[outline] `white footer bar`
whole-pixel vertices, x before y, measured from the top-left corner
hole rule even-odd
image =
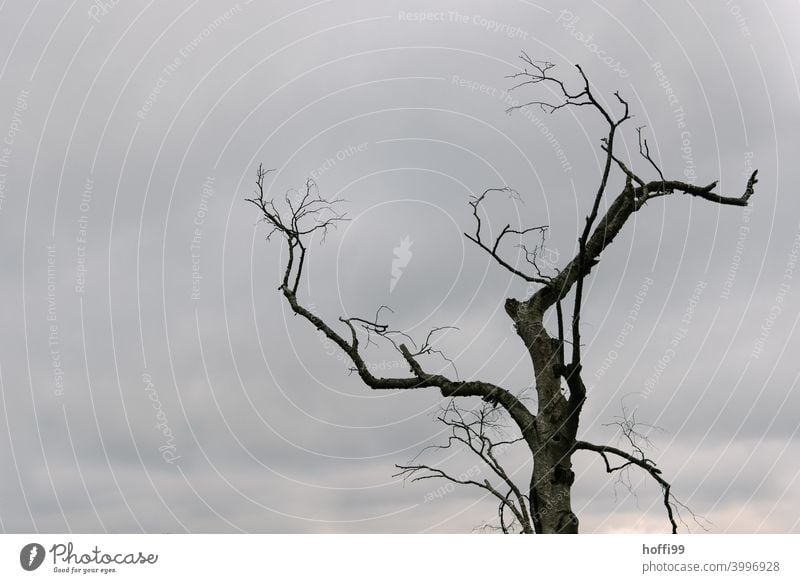
[[[0,581],[148,581],[186,581],[199,576],[202,580],[245,581],[314,581],[358,583],[385,583],[417,581],[493,581],[522,577],[533,582],[556,576],[562,581],[575,581],[578,576],[621,583],[640,581],[731,581],[800,582],[800,535],[580,535],[576,536],[464,535],[122,535],[0,534]]]

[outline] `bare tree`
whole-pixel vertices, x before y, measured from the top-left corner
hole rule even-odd
[[[579,521],[572,508],[571,491],[574,480],[572,455],[585,450],[600,455],[609,474],[637,468],[655,481],[663,490],[663,502],[672,533],[678,530],[680,504],[673,497],[670,484],[642,448],[636,421],[625,417],[617,424],[630,449],[578,440],[579,419],[587,396],[582,374],[581,327],[585,280],[630,217],[654,199],[680,193],[723,205],[746,206],[755,189],[757,171],[753,172],[740,196],[724,196],[716,193],[717,181],[701,186],[667,178],[651,154],[642,128],[637,128],[639,154],[647,170],[658,178],[646,180],[617,154],[614,148],[621,126],[631,118],[628,102],[616,91],[613,109],[597,100],[584,71],[576,64],[577,89],[553,74],[553,63],[533,60],[523,52],[521,69],[512,76],[515,90],[546,86],[555,97],[550,101],[532,100],[511,108],[538,107],[549,114],[567,108],[587,110],[604,121],[608,131],[599,143],[603,154],[602,172],[571,261],[547,275],[540,262],[545,225],[527,227],[506,225],[492,241],[482,231],[481,210],[499,192],[517,196],[509,187],[487,189],[470,200],[476,229],[464,235],[507,271],[538,288],[528,299],[506,299],[504,307],[529,355],[533,367],[536,396],[536,411],[528,407],[521,395],[487,381],[465,380],[426,370],[426,356],[445,356],[433,346],[438,328],[419,343],[400,331],[392,330],[382,317],[388,311],[380,308],[373,318],[341,317],[335,326],[310,311],[297,294],[308,250],[305,242],[313,234],[324,235],[345,217],[336,209],[341,201],[323,199],[309,180],[303,192],[284,197],[280,209],[264,190],[265,170],[259,166],[254,197],[246,199],[256,205],[270,228],[268,239],[277,232],[286,240],[288,256],[280,289],[292,310],[312,324],[343,351],[352,363],[352,369],[371,390],[416,390],[433,387],[451,402],[438,419],[451,429],[446,447],[463,445],[484,463],[493,479],[462,479],[434,466],[414,462],[399,467],[401,474],[416,480],[438,478],[483,489],[498,499],[498,529],[504,532],[578,533]],[[363,348],[377,341],[389,342],[402,356],[409,372],[401,377],[374,376],[363,358]],[[529,483],[521,489],[498,462],[497,447],[518,442],[526,447],[533,461]],[[523,251],[525,268],[502,255],[501,243],[513,239]],[[506,417],[518,436],[499,440],[494,432],[500,422],[499,413]],[[454,403],[468,397],[479,397],[487,405],[469,413]],[[607,192],[612,174],[620,173],[626,184],[614,197]],[[558,329],[552,333],[545,328],[545,317],[554,309]],[[524,241],[537,236],[539,241],[531,245]]]

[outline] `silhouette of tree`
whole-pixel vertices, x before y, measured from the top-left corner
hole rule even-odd
[[[608,473],[640,469],[660,486],[671,532],[677,533],[681,504],[674,498],[670,484],[641,447],[644,439],[635,420],[625,415],[616,423],[629,449],[578,440],[579,418],[588,394],[582,377],[581,326],[585,281],[630,217],[652,200],[680,193],[723,205],[746,206],[754,192],[757,171],[753,172],[740,196],[724,196],[716,193],[717,181],[704,186],[668,179],[652,156],[642,127],[637,128],[639,157],[656,179],[646,180],[618,155],[614,148],[622,125],[631,118],[628,102],[616,91],[614,110],[599,103],[581,66],[575,65],[578,83],[575,89],[553,74],[555,67],[551,62],[533,60],[523,51],[521,71],[510,75],[516,91],[546,86],[556,97],[549,101],[534,99],[510,108],[508,112],[527,107],[538,107],[548,114],[570,108],[589,111],[605,122],[606,132],[599,145],[603,153],[602,171],[574,255],[566,264],[549,275],[541,262],[546,225],[527,227],[505,226],[492,241],[482,231],[481,211],[497,194],[517,195],[508,186],[487,189],[471,199],[475,230],[464,235],[501,267],[526,282],[539,286],[528,299],[507,298],[504,308],[529,355],[535,375],[536,411],[526,405],[522,396],[490,382],[453,378],[426,370],[424,358],[432,355],[445,356],[434,346],[438,329],[432,330],[422,342],[416,342],[407,334],[391,328],[383,318],[389,310],[382,306],[372,318],[340,317],[336,326],[314,314],[297,294],[308,252],[306,242],[313,233],[324,235],[347,217],[338,210],[343,201],[322,199],[313,181],[307,181],[304,190],[277,203],[265,193],[264,179],[269,171],[258,167],[255,195],[247,200],[255,205],[270,228],[267,239],[278,233],[287,243],[287,261],[279,288],[294,313],[304,318],[347,355],[354,371],[371,390],[416,390],[435,387],[448,402],[438,420],[450,429],[448,441],[438,449],[461,445],[480,459],[493,477],[482,480],[453,475],[438,467],[414,462],[399,466],[399,474],[415,480],[437,478],[486,490],[498,500],[498,531],[533,533],[578,533],[579,522],[571,506],[571,489],[575,478],[571,457],[582,450],[600,455]],[[387,377],[373,375],[363,356],[363,348],[378,341],[389,342],[402,356],[408,370],[403,376]],[[534,465],[527,486],[519,487],[498,461],[497,448],[519,443],[528,449]],[[503,256],[501,242],[516,240],[526,259],[522,269]],[[600,212],[613,173],[621,173],[626,185],[611,199],[604,213]],[[456,404],[467,397],[479,397],[486,405],[469,412]],[[557,329],[553,335],[544,326],[546,315],[555,309]],[[501,426],[513,428],[516,437],[502,437]],[[534,244],[524,242],[532,236],[538,239]]]

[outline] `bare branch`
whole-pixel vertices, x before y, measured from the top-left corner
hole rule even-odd
[[[618,427],[622,437],[634,451],[630,453],[616,447],[604,445],[597,445],[583,441],[576,441],[575,450],[588,450],[598,452],[604,461],[607,473],[621,472],[631,467],[637,467],[642,469],[646,472],[661,486],[663,494],[663,501],[673,533],[676,534],[678,526],[676,518],[682,521],[677,510],[679,506],[688,509],[671,494],[671,484],[662,477],[662,471],[657,467],[655,462],[648,458],[644,451],[644,446],[652,447],[647,435],[641,431],[640,427],[650,430],[662,430],[657,427],[639,422],[636,418],[636,409],[629,411],[623,403],[621,416],[617,417],[615,421],[604,425]],[[615,466],[609,461],[608,454],[615,455],[624,461],[619,465]],[[632,488],[629,482],[627,486],[632,493]]]
[[[584,253],[576,255],[548,285],[537,291],[529,301],[537,306],[542,312],[560,299],[564,298],[582,275],[587,275],[598,261],[601,253],[611,244],[631,215],[642,207],[645,201],[655,197],[680,192],[705,199],[718,204],[740,206],[747,206],[749,198],[754,194],[754,185],[758,182],[756,169],[751,176],[742,195],[734,197],[723,196],[713,192],[718,182],[703,186],[698,186],[679,181],[670,180],[649,182],[639,186],[634,186],[629,178],[624,189],[611,204],[605,214],[598,222],[586,244]]]
[[[490,403],[501,405],[511,416],[523,432],[529,432],[536,417],[510,392],[496,385],[480,381],[453,381],[445,376],[426,372],[418,360],[419,356],[436,353],[431,345],[432,331],[420,348],[413,344],[415,352],[409,351],[405,343],[392,342],[400,352],[408,365],[412,375],[404,377],[377,377],[370,371],[361,353],[356,326],[368,332],[386,338],[404,333],[389,330],[388,326],[378,321],[383,307],[379,308],[373,321],[362,318],[342,318],[338,319],[348,328],[350,340],[346,339],[323,320],[303,305],[298,298],[297,293],[307,253],[306,237],[319,232],[324,236],[330,228],[346,218],[332,208],[339,200],[329,201],[321,198],[313,181],[307,180],[303,194],[294,193],[295,201],[289,196],[284,197],[288,213],[283,217],[273,199],[267,199],[263,180],[270,171],[258,166],[255,196],[246,200],[259,208],[263,218],[271,227],[269,234],[280,233],[288,245],[288,259],[280,288],[294,313],[304,318],[343,351],[352,361],[353,369],[367,386],[376,390],[401,389],[438,388],[443,397],[462,397],[477,396]]]
[[[668,194],[676,191],[699,197],[718,204],[738,206],[747,206],[749,198],[754,194],[754,186],[758,182],[757,175],[758,170],[754,170],[747,182],[745,190],[742,195],[735,197],[723,196],[713,192],[719,183],[716,181],[701,187],[680,181],[665,181],[663,184],[663,193]],[[661,183],[649,183],[649,187],[654,190],[653,186]]]
[[[568,91],[564,83],[559,79],[549,75],[549,71],[556,66],[550,62],[533,60],[523,51],[520,57],[524,64],[523,71],[507,76],[507,78],[519,81],[509,91],[515,90],[525,86],[543,84],[554,86],[563,100],[559,103],[552,103],[544,101],[530,101],[523,104],[510,107],[505,111],[509,113],[515,110],[530,106],[539,106],[545,113],[552,113],[559,109],[570,106],[577,106],[592,105],[587,92],[588,82],[582,91],[572,93]]]
[[[529,85],[547,84],[555,89],[562,99],[558,104],[542,101],[532,101],[507,109],[510,111],[531,105],[539,105],[543,111],[550,113],[567,106],[590,106],[599,113],[608,125],[608,135],[602,140],[607,154],[599,185],[594,198],[590,214],[586,217],[584,229],[578,240],[579,247],[576,265],[577,271],[569,286],[575,285],[575,294],[572,319],[572,357],[571,364],[574,370],[579,367],[581,358],[580,320],[583,297],[583,280],[593,265],[593,259],[587,255],[587,245],[596,221],[600,204],[607,187],[612,163],[614,159],[613,152],[615,135],[620,125],[630,118],[628,102],[616,91],[614,95],[623,110],[621,116],[615,117],[595,98],[588,79],[580,65],[575,66],[583,82],[583,88],[579,91],[570,92],[563,81],[550,75],[550,70],[556,66],[548,61],[535,61],[523,52],[520,58],[524,64],[523,70],[510,76],[513,79],[521,80],[512,90]],[[570,288],[557,290],[557,296],[554,301],[562,299],[568,292]]]
[[[475,486],[488,491],[500,501],[499,515],[503,532],[508,532],[508,527],[505,523],[504,514],[506,508],[510,510],[525,532],[533,532],[532,523],[527,498],[510,477],[498,460],[497,449],[523,441],[523,437],[512,439],[499,439],[491,434],[500,434],[505,426],[499,421],[498,414],[494,409],[485,404],[476,410],[464,411],[452,399],[438,417],[439,421],[450,428],[450,434],[445,445],[428,446],[407,465],[396,465],[400,471],[395,476],[403,476],[414,481],[435,478],[441,478],[457,484]],[[482,481],[472,478],[471,473],[456,477],[441,469],[428,464],[414,463],[425,451],[450,449],[455,443],[466,447],[508,487],[508,494],[503,494],[486,479]]]
[[[630,465],[636,465],[645,471],[661,486],[663,493],[663,501],[672,530],[672,534],[677,534],[678,526],[675,517],[675,513],[673,509],[673,498],[671,494],[671,485],[661,475],[661,470],[656,467],[650,460],[641,459],[629,453],[614,447],[605,445],[597,445],[583,441],[577,441],[575,444],[575,450],[587,450],[599,453],[603,459],[608,473],[612,473],[622,469]],[[612,466],[606,454],[613,454],[626,461],[621,466]]]
[[[643,125],[637,128],[639,148],[639,152],[642,157],[649,162],[652,167],[657,171],[663,185],[665,180],[664,175],[661,169],[651,157],[648,142],[642,135]]]
[[[253,204],[261,211],[263,220],[272,227],[267,235],[268,241],[277,231],[284,237],[288,246],[289,255],[283,278],[282,284],[296,294],[302,274],[306,256],[305,236],[317,233],[321,233],[321,243],[325,240],[329,229],[346,220],[345,215],[336,211],[334,207],[345,200],[326,200],[320,197],[314,182],[310,179],[306,181],[304,194],[291,191],[285,195],[284,200],[289,213],[281,213],[275,204],[274,199],[265,199],[264,178],[275,169],[265,170],[260,164],[257,171],[256,189],[253,197],[244,199]],[[295,194],[294,198],[299,199],[296,206],[291,202],[290,193]]]
[[[473,196],[469,204],[472,208],[476,224],[476,229],[474,235],[465,233],[466,237],[475,243],[497,261],[504,268],[528,282],[544,284],[548,282],[550,278],[544,277],[535,262],[530,260],[530,256],[524,245],[520,245],[526,253],[526,260],[534,265],[538,275],[534,276],[525,273],[511,265],[498,254],[498,248],[503,238],[507,235],[516,235],[520,238],[531,232],[540,232],[543,238],[548,227],[545,225],[527,228],[521,230],[513,229],[507,224],[501,231],[490,247],[482,238],[481,234],[482,222],[478,211],[479,207],[489,193],[494,192],[502,192],[507,193],[513,198],[519,197],[518,193],[509,187],[486,189],[480,196]]]

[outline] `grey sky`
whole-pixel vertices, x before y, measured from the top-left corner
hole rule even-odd
[[[503,113],[513,103],[543,95],[527,89],[506,96],[520,51],[555,63],[567,83],[577,82],[571,64],[579,62],[610,108],[619,89],[634,113],[618,148],[642,174],[649,172],[636,156],[636,126],[646,125],[651,146],[669,176],[705,184],[718,179],[725,194],[740,194],[753,167],[761,178],[748,210],[677,197],[652,202],[631,220],[590,279],[584,323],[586,377],[591,386],[581,434],[595,441],[615,441],[610,423],[624,404],[664,431],[652,433],[652,456],[673,480],[676,495],[707,520],[711,532],[799,532],[798,420],[798,302],[800,94],[797,71],[799,6],[791,2],[445,2],[289,1],[253,2],[0,2],[0,214],[4,335],[0,339],[0,530],[148,532],[465,532],[494,517],[495,505],[480,493],[461,488],[426,502],[442,484],[392,479],[395,467],[444,435],[432,418],[442,401],[434,391],[372,393],[347,371],[347,363],[284,305],[278,290],[282,254],[278,240],[268,244],[254,208],[246,203],[259,161],[276,170],[267,181],[276,196],[314,176],[323,196],[346,198],[350,221],[313,248],[302,295],[321,316],[370,315],[383,303],[393,306],[392,323],[419,335],[432,326],[457,325],[440,340],[464,377],[489,380],[518,391],[531,385],[532,370],[502,308],[504,298],[528,293],[462,237],[473,225],[467,197],[488,187],[508,185],[518,190],[525,204],[497,198],[490,226],[550,224],[548,248],[562,263],[571,256],[599,171],[602,124],[587,111]],[[599,459],[576,455],[575,505],[585,532],[664,531],[657,488],[631,473],[638,501],[606,475]],[[408,236],[411,256],[391,291],[393,252]],[[398,370],[397,355],[376,349],[368,359],[377,369]],[[511,451],[506,464],[526,482],[525,457]],[[465,472],[476,461],[459,456],[446,462]]]

